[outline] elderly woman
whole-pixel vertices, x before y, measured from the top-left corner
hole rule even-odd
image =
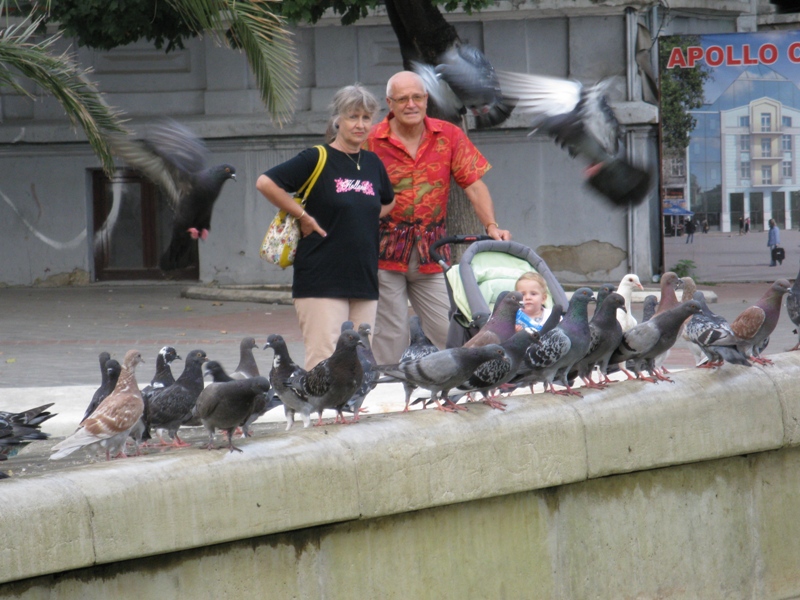
[[[307,149],[288,161],[272,168],[258,178],[256,187],[273,205],[299,218],[302,236],[295,257],[292,293],[305,345],[305,367],[310,368],[331,355],[344,321],[374,325],[378,296],[378,237],[379,219],[390,211],[394,204],[394,193],[383,163],[375,154],[362,148],[379,106],[375,97],[359,84],[341,88],[333,98],[327,136],[327,159],[320,176],[309,194],[305,208],[294,202],[292,194],[307,181],[317,165],[320,152],[315,148]]]

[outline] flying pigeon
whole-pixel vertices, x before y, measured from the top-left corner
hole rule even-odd
[[[462,347],[445,349],[416,359],[393,365],[376,365],[377,370],[409,384],[412,390],[417,387],[429,390],[439,410],[450,412],[457,410],[467,410],[450,401],[447,397],[449,390],[466,382],[475,372],[480,365],[492,359],[504,359],[505,353],[502,347],[496,344],[491,344],[486,346],[471,348]],[[410,395],[407,387],[404,412],[408,411]],[[447,405],[442,405],[441,400],[445,401]]]
[[[494,311],[484,326],[469,340],[465,343],[463,347],[478,347],[491,344],[500,344],[510,338],[515,332],[516,318],[517,312],[522,306],[522,293],[514,291],[505,294],[495,307]]]
[[[273,390],[284,405],[285,415],[287,423],[286,430],[288,430],[293,426],[295,413],[299,413],[306,428],[310,426],[310,414],[314,409],[307,399],[296,392],[287,382],[307,371],[299,366],[291,359],[287,346],[283,337],[277,334],[270,334],[263,349],[272,348],[274,352],[274,356],[269,378]]]
[[[203,363],[208,360],[206,354],[203,350],[191,350],[186,357],[183,371],[174,384],[157,391],[151,397],[148,404],[148,416],[147,429],[155,428],[163,446],[165,445],[162,430],[166,430],[173,441],[173,446],[178,447],[189,446],[178,437],[178,429],[192,418],[191,410],[204,386],[202,367]]]
[[[240,448],[233,445],[233,438],[234,430],[249,418],[254,411],[256,400],[260,395],[265,397],[270,388],[269,382],[266,377],[257,376],[252,378],[212,383],[201,392],[192,411],[193,415],[199,419],[208,432],[209,436],[208,450],[213,449],[214,436],[216,428],[223,429],[227,434],[229,451],[243,452]]]
[[[364,374],[362,384],[358,389],[353,396],[345,405],[344,410],[353,413],[353,421],[359,421],[359,412],[366,412],[362,405],[366,397],[377,385],[379,374],[373,367],[377,364],[373,353],[370,341],[371,327],[369,323],[363,323],[359,325],[357,332],[363,345],[357,348],[357,352]]]
[[[770,335],[777,325],[779,318],[782,298],[791,288],[789,282],[784,279],[779,279],[773,283],[756,304],[744,310],[731,324],[731,329],[740,341],[737,345],[738,350],[751,360],[762,365],[772,364],[771,360],[760,356],[761,346]]]
[[[723,361],[746,366],[752,366],[747,357],[737,349],[738,340],[726,319],[713,313],[708,307],[703,292],[697,291],[692,298],[700,304],[701,312],[695,314],[689,319],[684,328],[684,334],[695,356],[698,352],[707,358],[707,362],[695,360],[697,365],[707,368],[721,365]]]
[[[50,435],[39,430],[41,424],[57,414],[46,411],[54,404],[51,403],[16,413],[0,411],[0,462],[14,456],[25,446],[33,441],[47,439]],[[7,478],[8,474],[0,472],[0,479]]]
[[[619,122],[609,105],[606,93],[612,80],[606,80],[587,87],[576,81],[536,75],[498,71],[498,78],[504,93],[516,103],[516,109],[531,117],[534,131],[541,131],[547,134],[568,151],[571,157],[582,156],[589,161],[590,165],[586,172],[589,185],[617,206],[637,205],[644,200],[651,186],[651,175],[643,169],[633,165],[626,159]]]
[[[261,375],[256,362],[252,350],[257,347],[254,337],[244,337],[240,343],[240,358],[239,363],[233,373],[229,376],[234,379],[244,379]]]
[[[794,333],[798,334],[798,343],[788,351],[794,351],[800,349],[800,272],[786,296],[786,303],[787,313],[790,319],[795,326]]]
[[[109,358],[108,352],[104,352],[99,355],[101,361],[105,358],[101,371],[102,375],[100,387],[95,392],[83,416],[82,421],[92,414],[97,407],[114,389],[117,383],[122,368],[118,361]]]
[[[576,365],[577,375],[581,377],[585,385],[592,388],[604,388],[611,380],[607,377],[608,364],[611,356],[620,343],[623,334],[621,326],[615,317],[618,309],[624,310],[625,299],[619,294],[611,292],[596,310],[589,324],[590,336],[590,344],[587,353]],[[592,379],[592,372],[596,364],[603,379],[597,384]]]
[[[122,369],[117,385],[111,394],[104,399],[93,413],[81,423],[80,429],[52,448],[51,460],[58,460],[81,448],[98,447],[105,449],[107,461],[112,457],[125,456],[124,446],[130,430],[142,415],[145,406],[135,377],[136,366],[143,361],[141,354],[136,350],[129,350],[124,357]]]
[[[630,329],[636,325],[637,321],[633,315],[632,306],[632,295],[634,290],[644,290],[639,278],[636,274],[627,274],[622,279],[616,291],[625,299],[625,311],[617,310],[617,318],[624,332]]]
[[[670,349],[676,342],[682,325],[687,318],[701,311],[700,303],[693,301],[689,301],[659,314],[625,332],[619,346],[610,359],[610,364],[616,364],[627,361],[633,361],[636,378],[655,383],[659,380],[668,381],[673,381],[657,371],[654,364],[655,358]],[[645,368],[651,374],[650,378],[640,375]],[[635,379],[626,370],[629,379]]]
[[[364,372],[357,354],[357,348],[363,345],[356,331],[347,330],[340,334],[333,354],[319,363],[307,372],[297,371],[285,383],[302,398],[311,404],[313,412],[317,412],[319,416],[317,425],[322,425],[322,414],[325,408],[335,409],[337,413],[336,422],[347,423],[341,409],[362,384]]]
[[[207,167],[209,152],[203,141],[186,127],[172,120],[168,120],[152,127],[145,139],[135,140],[128,137],[115,136],[111,141],[114,152],[131,166],[141,171],[164,191],[169,199],[174,212],[174,218],[170,243],[160,259],[159,266],[164,272],[189,266],[191,259],[192,240],[207,238],[214,204],[226,180],[236,178],[234,166],[223,164]]]
[[[569,372],[578,361],[585,357],[589,349],[591,340],[588,318],[588,302],[595,300],[591,288],[582,287],[575,291],[571,298],[565,315],[555,328],[541,336],[539,341],[527,348],[525,363],[515,381],[533,386],[535,382],[543,381],[546,391],[557,394],[582,395],[570,386],[567,376]],[[553,384],[556,380],[566,387],[566,391],[556,391]]]
[[[412,69],[421,77],[432,100],[442,113],[443,118],[456,123],[467,110],[474,116],[476,128],[481,129],[499,125],[509,117],[513,109],[513,101],[503,96],[494,68],[481,51],[471,44],[456,40],[442,53],[437,57],[435,66],[412,61]]]

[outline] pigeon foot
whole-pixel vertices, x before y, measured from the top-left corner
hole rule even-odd
[[[199,231],[195,228],[191,227],[193,228],[188,228],[187,231],[190,235],[190,236],[193,240],[197,240],[200,236],[201,235]]]
[[[487,398],[481,401],[487,405],[494,409],[505,411],[507,404],[499,400]]]

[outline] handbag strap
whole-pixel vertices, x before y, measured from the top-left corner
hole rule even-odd
[[[326,148],[322,145],[317,145],[316,147],[319,151],[319,156],[317,164],[314,170],[310,176],[297,192],[298,195],[303,194],[302,199],[302,205],[304,206],[311,190],[315,184],[326,162],[327,154]]]

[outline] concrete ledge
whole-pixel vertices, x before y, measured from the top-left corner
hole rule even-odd
[[[447,415],[430,410],[379,416],[352,427],[330,426],[282,433],[242,443],[244,454],[197,450],[97,464],[34,478],[2,481],[0,581],[7,582],[68,570],[209,546],[323,525],[360,521],[546,489],[619,474],[775,450],[797,443],[800,387],[793,375],[799,371],[800,354],[774,355],[775,366],[743,368],[728,365],[715,372],[696,370],[674,374],[676,384],[619,383],[604,391],[587,391],[584,399],[564,399],[544,394],[511,397],[506,413],[473,404],[467,414]],[[587,504],[587,519],[601,517]]]

